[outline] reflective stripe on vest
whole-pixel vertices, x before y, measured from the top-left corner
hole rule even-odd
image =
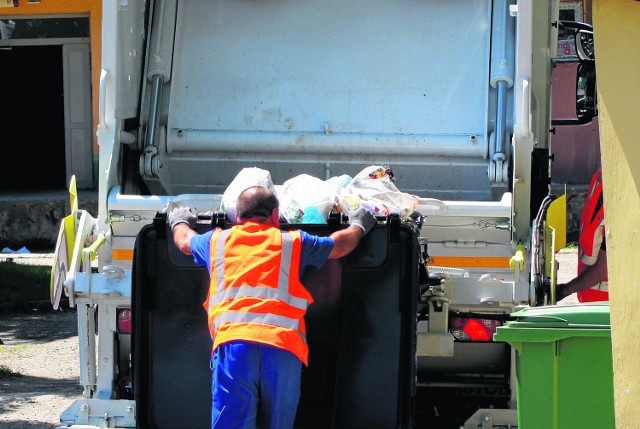
[[[215,265],[212,269],[212,274],[216,279],[216,294],[211,296],[208,304],[209,308],[218,304],[223,301],[238,298],[249,297],[267,299],[277,299],[301,310],[306,310],[309,304],[307,300],[302,298],[296,297],[289,294],[289,275],[291,264],[293,241],[291,234],[287,233],[282,233],[282,248],[280,268],[277,289],[266,286],[257,286],[245,285],[237,287],[226,288],[225,280],[224,267],[225,254],[224,251],[226,239],[232,230],[226,230],[218,233],[216,240],[216,248]],[[282,326],[286,327],[286,325],[277,325]]]
[[[295,330],[299,330],[299,320],[273,314],[258,313],[231,311],[226,311],[216,317],[214,325],[215,329],[219,328],[223,323],[255,323],[272,325]]]

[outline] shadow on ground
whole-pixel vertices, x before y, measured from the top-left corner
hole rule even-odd
[[[24,343],[39,344],[77,336],[77,327],[76,310],[67,308],[65,309],[53,310],[50,304],[41,304],[37,306],[32,306],[25,308],[16,307],[9,309],[0,310],[0,319],[2,322],[0,326],[0,340],[8,338],[12,338],[17,344]]]

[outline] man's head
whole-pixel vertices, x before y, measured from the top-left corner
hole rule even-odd
[[[278,227],[278,210],[279,203],[274,193],[265,187],[257,186],[253,186],[242,191],[238,197],[236,204],[238,222],[246,221],[252,219],[258,220],[262,222],[271,223]]]

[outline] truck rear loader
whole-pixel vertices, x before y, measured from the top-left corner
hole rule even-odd
[[[161,212],[170,201],[195,208],[200,214],[199,230],[230,225],[220,209],[221,197],[238,172],[249,166],[267,170],[277,185],[304,173],[324,180],[343,175],[353,176],[369,165],[391,165],[400,191],[420,197],[413,217],[384,216],[355,256],[307,280],[319,303],[309,314],[310,367],[305,375],[296,427],[517,427],[517,411],[513,351],[507,343],[493,342],[493,333],[513,312],[526,306],[553,303],[555,278],[554,252],[564,239],[562,221],[555,225],[546,216],[549,207],[562,199],[549,197],[551,66],[557,49],[558,9],[557,1],[469,0],[323,0],[104,0],[99,112],[99,197],[97,218],[77,207],[72,191],[72,212],[62,223],[52,275],[52,303],[57,308],[63,295],[77,308],[82,396],[61,414],[61,427],[157,428],[164,427],[209,427],[208,355],[200,288],[206,288],[206,274],[176,253]],[[324,235],[345,225],[335,212],[322,224],[285,225]],[[329,289],[339,296],[333,301],[320,296]]]

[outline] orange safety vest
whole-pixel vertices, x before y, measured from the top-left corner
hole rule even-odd
[[[598,256],[604,233],[604,228],[603,224],[604,218],[603,189],[601,172],[599,169],[592,178],[580,219],[579,228],[579,245],[578,276],[587,268],[595,263]],[[582,302],[605,301],[609,299],[608,291],[599,290],[595,287],[577,292],[578,300]],[[600,284],[595,286],[600,287],[604,285]]]
[[[209,330],[213,340],[213,351],[221,344],[236,340],[248,341],[271,345],[291,352],[307,366],[308,362],[308,349],[304,316],[308,307],[314,300],[300,281],[299,271],[302,240],[299,231],[283,232],[275,227],[248,220],[227,230],[217,230],[212,234],[210,259],[211,275],[209,291],[204,306],[208,314]]]

